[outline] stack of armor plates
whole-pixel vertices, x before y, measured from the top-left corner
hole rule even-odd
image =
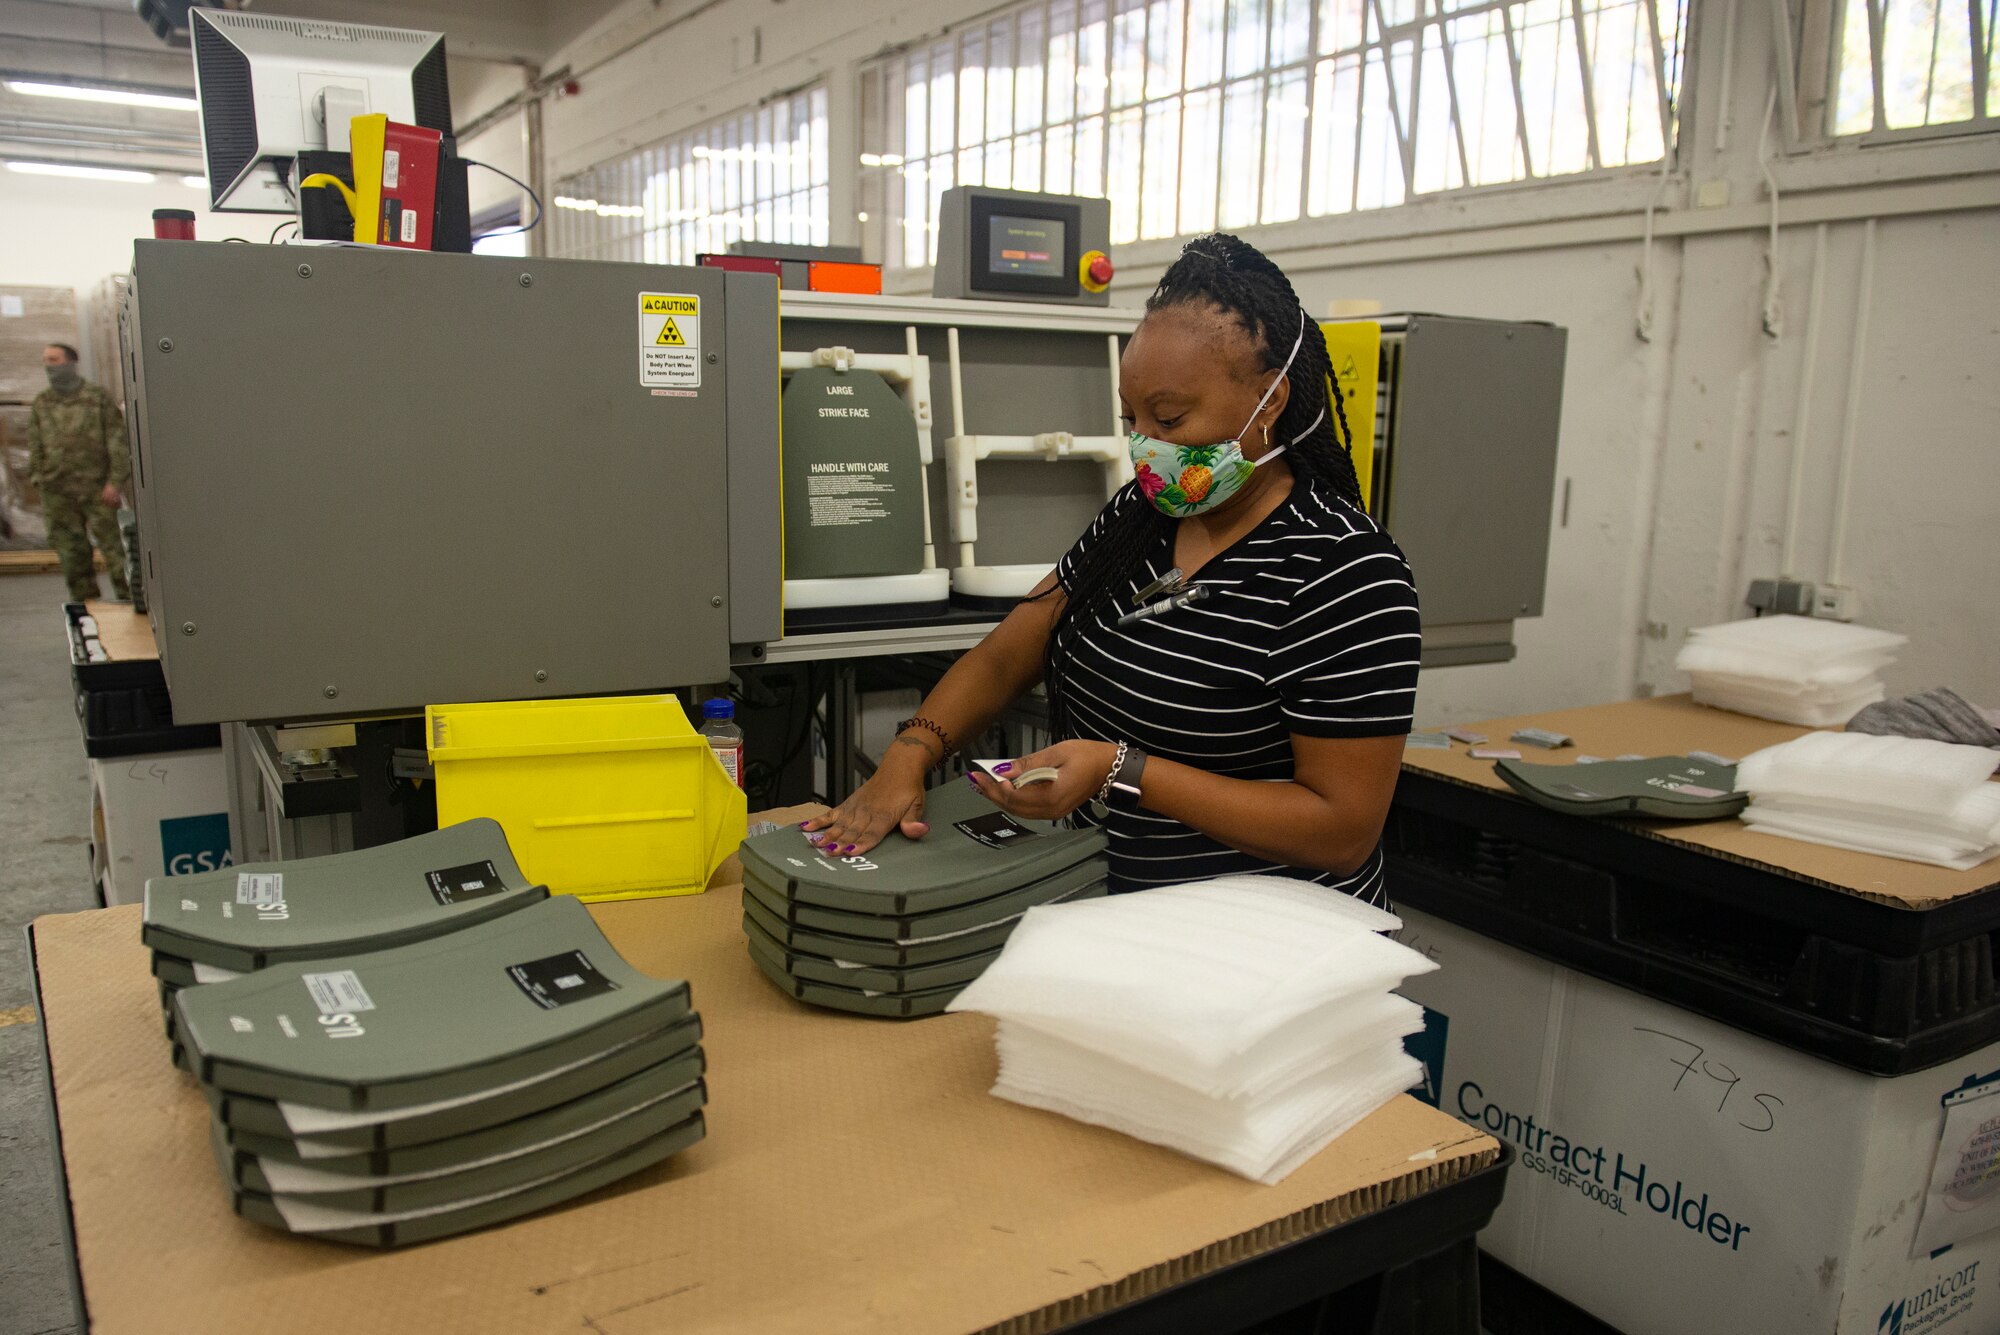
[[[230,980],[275,963],[329,958],[412,944],[504,916],[549,898],[547,890],[524,877],[497,822],[482,817],[387,845],[311,859],[241,866],[208,873],[148,880],[141,939],[150,947],[162,1008],[170,1018],[173,995],[184,987]]]
[[[685,982],[655,980],[628,966],[599,931],[583,903],[557,896],[435,939],[362,954],[304,962],[274,962],[241,978],[183,989],[173,997],[169,1030],[212,1107],[212,1148],[239,1215],[287,1232],[383,1248],[423,1241],[501,1222],[564,1201],[657,1163],[703,1138],[706,1094],[700,1025]]]
[[[798,1000],[842,1011],[899,1018],[937,1014],[999,955],[1000,948],[1025,913],[1036,906],[1102,896],[1108,869],[1101,830],[1065,830],[1053,824],[1016,820],[965,786],[953,784],[930,793],[926,816],[932,831],[915,842],[894,834],[863,856],[835,857],[812,846],[803,830],[789,827],[744,843],[744,926],[752,959],[775,984]]]

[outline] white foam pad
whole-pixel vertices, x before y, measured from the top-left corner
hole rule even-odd
[[[992,1093],[1002,1098],[1059,1113],[1172,1148],[1267,1184],[1277,1182],[1332,1140],[1422,1078],[1422,1066],[1404,1053],[1399,1040],[1391,1039],[1338,1064],[1318,1070],[1262,1099],[1211,1099],[1095,1052],[1045,1035],[1026,1033],[1003,1021],[1000,1043],[1002,1069]]]
[[[1368,1049],[1422,1030],[1424,1008],[1395,994],[1385,993],[1341,998],[1300,1015],[1248,1049],[1216,1067],[1204,1069],[1162,1059],[1165,1054],[1150,1046],[1136,1051],[1127,1047],[1113,1052],[1123,1060],[1137,1055],[1144,1063],[1125,1060],[1125,1064],[1208,1098],[1259,1098],[1292,1083],[1311,1071],[1342,1062]],[[1044,1027],[1041,1021],[1016,1019],[1001,1021],[1007,1031],[1073,1043],[1058,1030],[1077,1031],[1075,1026]]]
[[[1044,1031],[1117,1053],[1137,1066],[1194,1086],[1220,1079],[1223,1067],[1298,1017],[1336,1000],[1374,996],[1437,965],[1373,931],[1369,924],[1394,917],[1328,889],[1276,878],[1242,878],[1231,883],[1196,884],[1030,910],[997,959],[949,1007],[1028,1021]]]
[[[1712,670],[1760,676],[1811,679],[1815,674],[1860,664],[1884,667],[1909,640],[1901,634],[1811,617],[1775,615],[1691,629],[1675,667],[1683,671]]]
[[[1815,733],[1745,756],[1736,770],[1736,789],[1757,796],[1824,798],[1890,807],[1923,816],[1950,810],[1989,779],[2000,764],[2000,753],[1988,748],[1925,739],[1845,733]]]
[[[1827,798],[1809,798],[1767,794],[1753,799],[1752,809],[1764,814],[1798,815],[1817,819],[1841,821],[1859,828],[1878,829],[1891,834],[1917,834],[1961,841],[1973,848],[2000,841],[2000,784],[1982,784],[1951,807],[1929,812],[1915,812],[1892,806]]]
[[[1964,872],[2000,855],[2000,843],[1968,850],[1963,841],[1916,832],[1897,832],[1869,828],[1856,823],[1760,809],[1754,802],[1741,816],[1745,823],[1763,832],[1810,843],[1945,867]]]

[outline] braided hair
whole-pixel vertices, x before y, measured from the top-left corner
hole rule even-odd
[[[1364,505],[1351,454],[1352,440],[1338,383],[1333,379],[1323,332],[1305,313],[1290,281],[1268,257],[1236,236],[1218,233],[1193,239],[1164,274],[1144,307],[1148,315],[1168,307],[1206,305],[1229,317],[1248,335],[1263,371],[1282,368],[1295,337],[1301,341],[1288,373],[1289,397],[1272,433],[1284,442],[1307,433],[1290,446],[1286,458],[1294,471],[1360,508]],[[1075,632],[1131,582],[1147,555],[1177,522],[1160,512],[1135,486],[1126,488],[1107,519],[1105,530],[1075,567],[1068,599],[1049,636],[1044,665],[1052,737],[1063,738],[1075,730],[1060,666]]]

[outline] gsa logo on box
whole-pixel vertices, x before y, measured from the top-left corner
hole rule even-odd
[[[169,877],[216,870],[233,865],[227,814],[219,812],[194,816],[162,819],[160,823],[163,864]]]

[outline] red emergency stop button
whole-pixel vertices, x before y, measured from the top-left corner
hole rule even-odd
[[[1106,291],[1115,271],[1111,260],[1103,251],[1092,250],[1082,256],[1080,262],[1080,281],[1083,288],[1092,293],[1100,293]]]

